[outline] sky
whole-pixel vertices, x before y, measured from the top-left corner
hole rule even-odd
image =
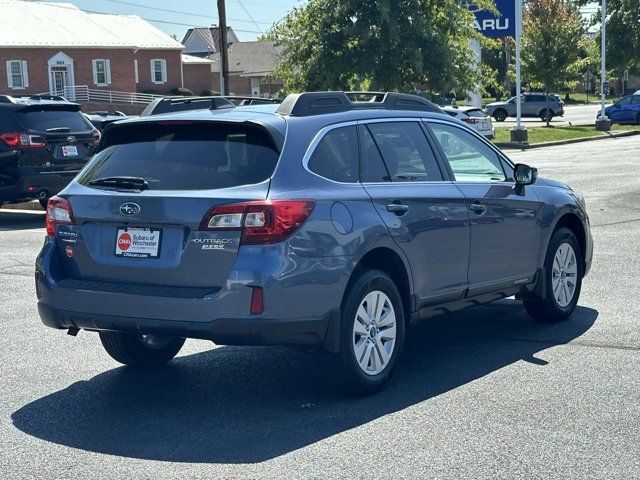
[[[180,42],[188,28],[195,27],[203,27],[218,23],[217,0],[60,0],[47,0],[57,3],[72,3],[79,9],[102,13],[136,15],[149,21],[156,27],[170,35],[175,35]],[[293,8],[303,4],[305,0],[226,0],[227,24],[232,27],[240,41],[247,41],[254,40]]]

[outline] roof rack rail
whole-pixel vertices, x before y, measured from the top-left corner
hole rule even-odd
[[[331,113],[343,112],[358,109],[414,110],[438,113],[442,112],[440,108],[425,98],[416,95],[390,92],[306,92],[305,93],[293,94],[288,95],[278,108],[277,113],[289,116],[310,116]],[[364,96],[370,96],[368,101],[358,101]]]

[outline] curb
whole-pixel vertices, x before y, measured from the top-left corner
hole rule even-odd
[[[610,134],[601,136],[583,137],[556,141],[531,144],[525,144],[514,142],[502,142],[494,143],[498,148],[528,150],[529,149],[563,145],[608,139],[638,135],[640,134],[640,130],[633,130],[624,132]]]
[[[6,204],[1,207],[4,210],[28,210],[44,212],[37,200],[29,202],[17,204]]]

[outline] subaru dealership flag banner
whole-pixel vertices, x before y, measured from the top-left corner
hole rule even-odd
[[[486,10],[481,10],[475,5],[469,2],[462,3],[475,15],[475,25],[477,30],[485,36],[490,38],[515,37],[515,0],[494,0],[498,15]]]

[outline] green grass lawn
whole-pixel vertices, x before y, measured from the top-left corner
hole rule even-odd
[[[606,135],[603,133],[595,130],[594,126],[557,126],[549,128],[543,127],[532,127],[528,129],[529,144],[564,140]],[[493,142],[510,142],[510,129],[496,129],[496,137]],[[640,130],[640,126],[630,125],[614,125],[611,132],[617,132],[629,130]]]

